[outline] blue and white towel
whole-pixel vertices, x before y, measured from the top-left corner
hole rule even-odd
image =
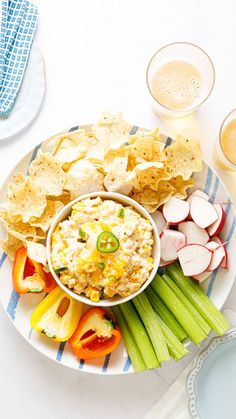
[[[38,16],[38,10],[36,5],[26,0],[0,0],[0,85],[0,116],[4,117],[8,116],[14,104],[20,89],[23,79],[28,60],[29,55],[37,24]]]

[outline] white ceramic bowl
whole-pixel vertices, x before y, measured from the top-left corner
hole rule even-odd
[[[123,303],[131,299],[143,291],[150,283],[156,274],[160,260],[160,241],[157,228],[152,218],[146,210],[142,206],[132,199],[126,196],[117,193],[103,192],[94,192],[80,196],[65,206],[55,217],[47,235],[47,244],[46,242],[48,264],[51,272],[58,285],[69,295],[75,299],[89,305],[98,306],[111,306]],[[141,286],[139,290],[126,297],[116,296],[110,299],[102,299],[98,302],[91,301],[88,297],[76,293],[69,289],[68,287],[61,283],[60,279],[53,269],[51,262],[51,240],[52,234],[58,223],[68,218],[71,213],[72,206],[77,202],[87,198],[95,198],[99,196],[103,199],[107,199],[114,200],[121,203],[125,206],[131,206],[140,214],[145,218],[149,220],[152,225],[153,229],[154,243],[152,253],[154,264],[153,268],[147,281]]]

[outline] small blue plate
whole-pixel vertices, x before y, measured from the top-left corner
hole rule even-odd
[[[187,380],[187,389],[190,398],[189,405],[190,413],[194,419],[236,419],[236,328],[222,337],[213,338],[208,347],[199,354],[196,361],[194,369],[190,373]]]

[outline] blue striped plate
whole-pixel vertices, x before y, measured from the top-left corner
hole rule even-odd
[[[0,269],[1,273],[0,290],[0,300],[9,317],[21,335],[37,350],[51,359],[68,367],[82,371],[96,374],[113,375],[124,374],[133,372],[131,363],[123,344],[112,354],[100,359],[87,362],[82,360],[78,361],[71,352],[68,344],[54,342],[39,334],[31,329],[29,320],[32,312],[36,306],[42,299],[44,295],[24,295],[20,296],[12,289],[11,276],[12,264],[5,254],[0,254]],[[202,172],[196,175],[196,187],[202,189],[210,195],[212,202],[225,202],[226,220],[224,228],[221,234],[223,241],[230,241],[228,245],[230,271],[220,270],[212,274],[208,281],[204,282],[204,288],[215,304],[220,310],[229,294],[235,278],[236,270],[236,265],[234,261],[234,256],[236,253],[236,241],[230,239],[235,235],[236,219],[236,214],[226,187],[213,169],[204,163]],[[6,197],[7,185],[15,172],[20,171],[27,172],[29,164],[36,156],[37,152],[40,147],[46,150],[47,140],[39,145],[22,159],[16,166],[0,189],[0,195],[3,201]],[[162,135],[164,142],[170,143],[172,140]],[[130,132],[134,133],[139,129],[135,125]],[[91,125],[82,128],[91,129]],[[71,132],[78,127],[72,127]]]

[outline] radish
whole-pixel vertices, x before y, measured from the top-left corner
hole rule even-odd
[[[196,275],[195,275],[191,278],[193,278],[195,282],[200,283],[201,283],[207,279],[211,276],[211,272],[206,271],[200,274]]]
[[[220,245],[224,251],[225,254],[223,259],[220,265],[220,267],[224,269],[228,269],[228,253],[226,249],[225,243],[223,243],[223,241],[219,238],[221,237],[215,236],[211,238],[211,241],[214,241]]]
[[[190,213],[193,220],[199,227],[204,228],[208,227],[209,226],[215,222],[218,218],[218,214],[213,204],[212,204],[208,201],[202,197],[194,196],[191,203],[190,208]]]
[[[220,267],[227,270],[228,268],[228,254],[226,250],[225,249],[225,254],[226,252],[225,256],[222,261],[220,265]]]
[[[219,245],[216,241],[211,241],[206,244],[206,246],[207,248],[212,251],[212,257],[211,262],[207,269],[208,273],[209,272],[213,271],[219,267],[222,261],[225,256],[225,252],[223,248],[223,245]]]
[[[172,197],[164,204],[163,209],[163,213],[164,217],[169,224],[178,224],[186,219],[189,213],[189,210],[190,206],[188,202],[175,197]]]
[[[200,227],[192,221],[187,221],[179,224],[178,229],[181,232],[185,235],[187,240],[187,244],[194,244],[192,243],[205,245],[209,240],[209,236],[206,230]]]
[[[180,249],[177,253],[181,267],[185,276],[192,276],[197,275],[207,270],[207,269],[210,264],[212,257],[212,252],[206,247],[202,245],[198,244],[188,244]]]
[[[188,197],[187,201],[191,204],[192,200],[193,197],[196,196],[201,197],[207,200],[208,201],[210,200],[209,196],[204,192],[198,189],[196,190]]]
[[[164,261],[162,258],[160,261],[159,267],[164,267],[169,265],[175,262],[176,260],[176,259],[168,261]]]
[[[221,204],[214,204],[214,208],[216,209],[218,215],[218,219],[212,224],[207,228],[208,233],[211,237],[220,233],[224,225],[225,219],[225,212]]]
[[[160,235],[163,231],[167,225],[166,221],[161,211],[157,210],[152,215],[152,217],[157,227],[159,234]]]
[[[186,242],[186,238],[184,234],[175,230],[165,229],[160,238],[161,248],[161,258],[166,262],[174,260],[178,258],[177,252],[181,247],[185,246]]]

